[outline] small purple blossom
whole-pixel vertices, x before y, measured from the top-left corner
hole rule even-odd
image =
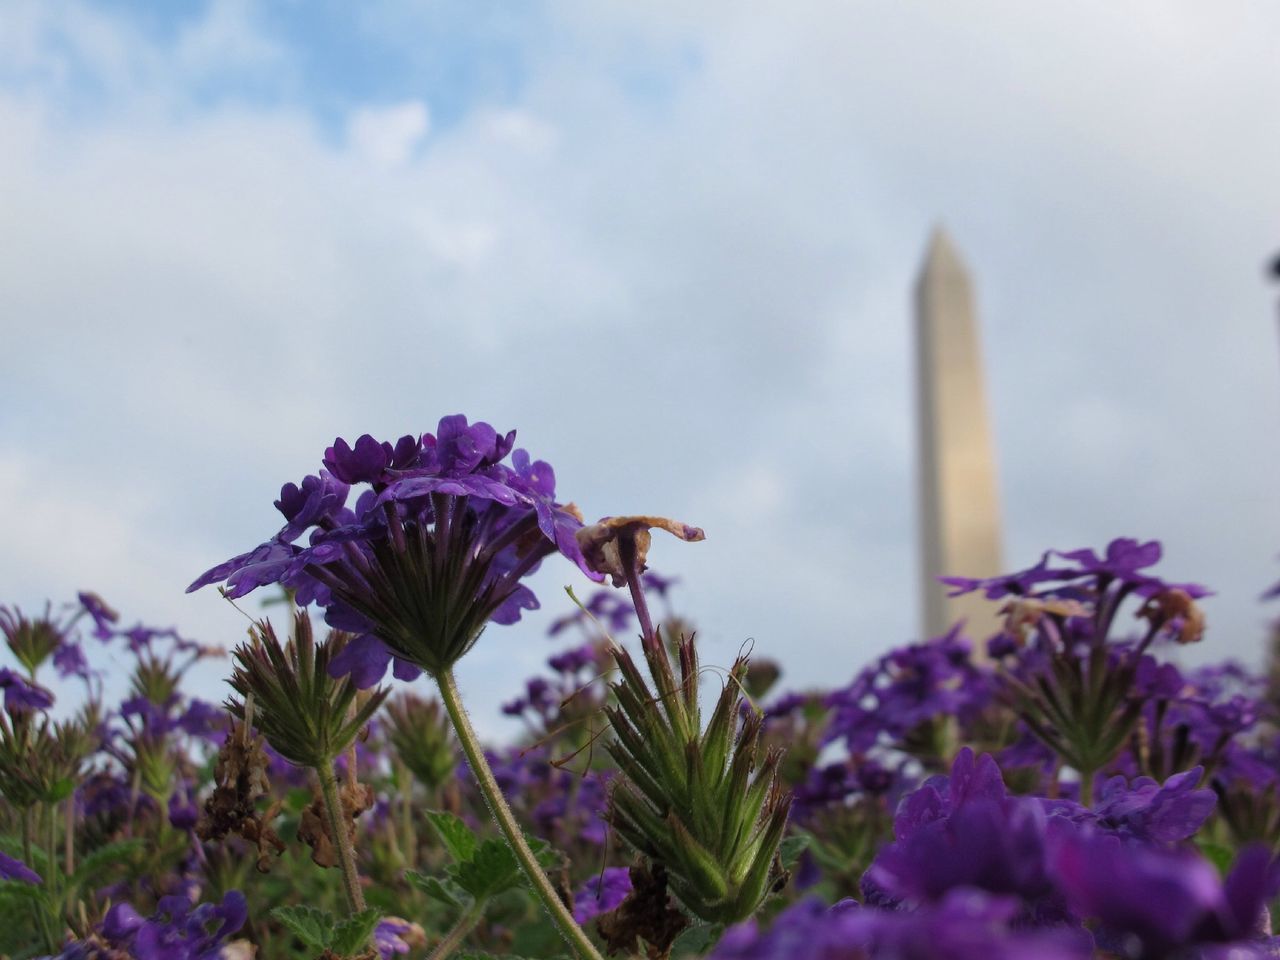
[[[11,880],[31,884],[42,884],[42,878],[21,861],[0,852],[0,880]]]
[[[94,625],[93,635],[99,639],[105,641],[109,640],[115,635],[115,625],[119,618],[119,614],[113,609],[99,596],[95,593],[89,592],[79,592],[78,597],[80,605],[93,621]]]
[[[574,919],[580,924],[584,924],[599,915],[616,909],[632,890],[632,885],[629,868],[623,867],[606,868],[600,875],[591,877],[575,894],[573,912]]]
[[[28,681],[9,668],[0,668],[0,687],[4,692],[4,710],[12,715],[45,710],[53,705],[54,699],[52,693]]]

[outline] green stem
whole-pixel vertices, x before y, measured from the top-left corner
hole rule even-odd
[[[34,818],[36,810],[34,806],[27,806],[22,813],[22,838],[23,858],[26,865],[35,871],[35,861],[33,855],[33,837],[35,830]],[[52,954],[58,950],[58,945],[49,924],[49,918],[43,905],[36,905],[37,923],[46,946]],[[49,872],[46,866],[45,875]]]
[[[470,767],[489,809],[522,868],[531,886],[560,932],[583,960],[604,960],[601,955],[561,900],[539,865],[499,787],[483,753],[480,743],[467,715],[451,670],[443,670],[436,677],[442,700],[450,717]]]
[[[463,913],[455,924],[444,936],[430,955],[428,960],[446,960],[460,944],[465,937],[477,924],[483,913],[483,901],[477,901]]]
[[[1079,801],[1083,807],[1091,807],[1093,802],[1093,790],[1095,771],[1091,770],[1080,770],[1080,786]]]
[[[364,910],[365,903],[355,860],[355,852],[340,804],[333,766],[331,762],[315,768],[320,782],[322,796],[328,817],[331,838],[337,851],[344,882],[344,888],[350,912],[354,914]]]

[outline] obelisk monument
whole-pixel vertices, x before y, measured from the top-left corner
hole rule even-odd
[[[996,605],[976,593],[949,600],[937,576],[989,577],[1002,572],[1001,543],[995,464],[972,286],[968,272],[946,231],[937,227],[931,237],[916,289],[917,412],[919,445],[919,517],[923,624],[926,638],[940,636],[961,618],[980,655],[984,641],[997,629]]]

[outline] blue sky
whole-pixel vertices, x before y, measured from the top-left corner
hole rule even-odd
[[[1125,535],[1165,540],[1169,575],[1215,586],[1203,656],[1258,658],[1267,614],[1254,599],[1277,575],[1280,347],[1262,265],[1277,245],[1280,92],[1270,45],[1280,14],[1266,2],[1034,5],[1002,0],[957,4],[804,3],[752,9],[733,4],[86,3],[21,1],[0,6],[0,334],[0,495],[11,512],[0,568],[6,598],[30,609],[93,587],[131,618],[175,624],[209,642],[235,643],[243,620],[211,594],[181,593],[198,571],[269,536],[278,486],[313,470],[333,437],[425,431],[456,410],[508,429],[556,467],[562,492],[591,515],[659,512],[705,527],[705,544],[658,544],[654,564],[685,579],[680,604],[698,621],[710,659],[728,661],[744,640],[785,660],[793,684],[828,683],[916,632],[909,292],[931,225],[944,220],[976,273],[1011,564]],[[554,648],[541,638],[573,573],[547,564],[538,582],[545,609],[517,627],[491,631],[463,668],[488,730],[506,730],[495,709]],[[216,669],[202,679],[211,698],[222,697]]]

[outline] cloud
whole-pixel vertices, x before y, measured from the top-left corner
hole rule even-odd
[[[376,165],[384,167],[400,166],[408,162],[429,132],[430,123],[427,105],[420,101],[410,101],[401,104],[378,107],[365,107],[354,112],[350,120],[348,138],[352,149]]]

